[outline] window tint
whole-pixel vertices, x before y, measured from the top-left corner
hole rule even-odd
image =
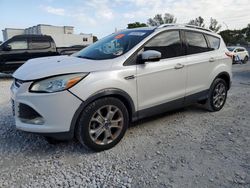
[[[220,39],[216,37],[208,35],[206,35],[209,42],[210,46],[212,50],[218,49],[220,44]]]
[[[240,48],[239,47],[238,52],[243,52],[245,50]]]
[[[180,35],[179,31],[169,31],[158,35],[155,37],[145,45],[144,50],[144,51],[149,50],[155,50],[161,52],[162,56],[162,59],[180,56],[183,55],[182,50],[182,43],[181,45]]]
[[[188,47],[187,48],[187,54],[193,54],[205,52],[210,50],[207,45],[205,38],[203,35],[204,34],[199,33],[186,31],[185,34]]]
[[[31,49],[43,49],[50,48],[50,42],[48,41],[43,40],[39,39],[32,39],[31,45]]]
[[[20,40],[16,41],[13,41],[7,44],[10,45],[13,50],[17,50],[28,49],[28,44],[26,40]]]

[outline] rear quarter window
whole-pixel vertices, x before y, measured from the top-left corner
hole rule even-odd
[[[220,43],[220,39],[217,37],[212,36],[210,35],[206,35],[207,38],[209,42],[211,50],[214,50],[219,49]]]

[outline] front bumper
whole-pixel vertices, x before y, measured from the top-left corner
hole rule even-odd
[[[68,91],[65,91],[53,93],[33,93],[29,92],[29,88],[32,82],[23,82],[20,84],[13,84],[11,87],[11,97],[13,101],[13,108],[16,126],[17,129],[29,132],[38,133],[45,133],[43,134],[52,133],[64,133],[70,131],[71,122],[74,115],[80,105],[83,102]],[[31,118],[37,118],[34,116],[39,116],[43,119],[38,124],[30,123]],[[24,113],[23,110],[27,111],[27,108],[30,109],[32,115],[29,116],[27,112]],[[23,108],[24,105],[26,108]]]

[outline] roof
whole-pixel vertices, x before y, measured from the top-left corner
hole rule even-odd
[[[241,48],[245,49],[245,47],[239,46],[227,46],[227,48]]]
[[[32,27],[41,26],[45,26],[58,27],[69,27],[74,28],[74,26],[58,26],[46,24],[39,24],[35,26],[30,26]]]
[[[50,38],[52,37],[48,35],[44,35],[32,34],[25,34],[21,35],[16,35],[11,38],[30,38],[41,37],[45,38],[44,37]]]
[[[25,29],[17,28],[6,28],[1,31],[10,30],[23,30]]]

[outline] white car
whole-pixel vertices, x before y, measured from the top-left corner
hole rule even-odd
[[[249,58],[249,54],[247,50],[245,49],[247,48],[235,46],[229,46],[227,47],[233,57],[233,63],[238,63],[236,62],[240,61],[245,64],[248,62]]]
[[[109,149],[118,143],[124,135],[128,126],[132,122],[145,117],[154,115],[185,106],[198,102],[203,104],[211,111],[221,110],[225,103],[231,82],[232,72],[231,74],[232,59],[227,55],[228,51],[221,37],[212,31],[188,25],[170,25],[166,24],[158,27],[131,29],[120,31],[104,38],[71,56],[59,56],[33,59],[28,61],[15,72],[13,76],[15,78],[11,89],[16,128],[28,132],[39,133],[51,138],[62,139],[69,139],[75,137],[83,144],[94,150],[99,151]]]

